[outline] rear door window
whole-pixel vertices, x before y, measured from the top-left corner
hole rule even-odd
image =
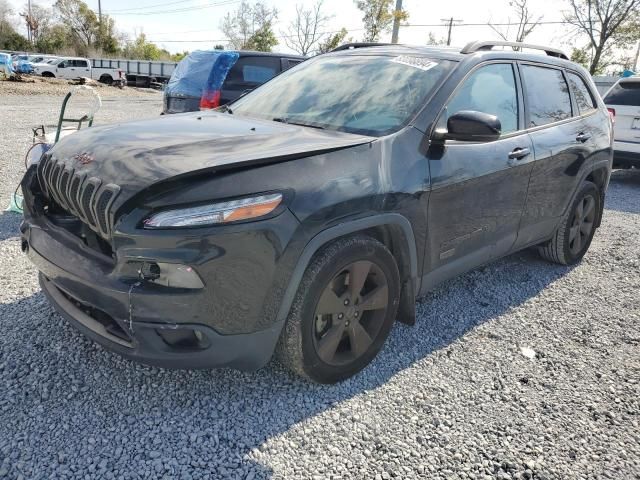
[[[604,101],[607,105],[634,106],[640,106],[640,81],[636,82],[621,82],[615,85],[607,95],[605,96]]]
[[[567,76],[573,92],[580,115],[583,115],[596,109],[596,103],[590,90],[583,79],[579,75],[568,72]]]
[[[83,60],[74,60],[73,62],[73,66],[82,68],[86,68],[87,66],[87,61]]]
[[[238,60],[228,74],[225,84],[230,87],[238,86],[247,87],[254,87],[262,84],[274,77],[280,72],[280,58],[268,56],[251,57],[247,56],[241,56]]]
[[[478,69],[467,78],[448,103],[446,111],[447,117],[463,110],[471,110],[486,113],[497,116],[501,123],[503,134],[518,131],[518,105],[516,83],[512,64],[489,64]]]
[[[561,70],[551,68],[528,65],[522,65],[521,71],[526,88],[526,93],[528,104],[529,127],[541,126],[571,118],[572,114],[571,100],[567,83]]]

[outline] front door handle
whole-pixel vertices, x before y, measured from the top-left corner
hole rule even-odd
[[[530,155],[530,149],[528,148],[522,148],[518,147],[520,148],[516,148],[508,154],[508,158],[510,159],[514,159],[519,160],[526,157],[526,156]]]
[[[576,136],[576,141],[584,143],[585,142],[592,137],[591,136],[591,135],[587,133],[582,133],[582,132]]]

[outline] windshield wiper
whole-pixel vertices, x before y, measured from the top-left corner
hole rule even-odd
[[[272,121],[277,122],[294,125],[307,127],[324,130],[326,128],[325,127],[317,125],[301,122],[292,121],[289,119],[285,117],[277,117],[272,119]]]
[[[223,112],[230,113],[228,114],[233,114],[233,110],[226,104],[221,106],[218,109],[218,111]]]

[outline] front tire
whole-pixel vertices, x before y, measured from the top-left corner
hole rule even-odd
[[[564,265],[572,265],[580,261],[586,253],[594,236],[598,220],[602,209],[600,192],[594,183],[586,181],[582,185],[571,206],[565,214],[551,240],[545,244],[538,247],[538,252],[545,260]]]
[[[400,295],[400,279],[397,265],[392,254],[383,244],[369,237],[357,236],[338,240],[321,250],[313,259],[304,274],[276,351],[277,356],[281,363],[297,374],[313,381],[327,384],[339,382],[358,373],[370,363],[382,347],[396,318]]]

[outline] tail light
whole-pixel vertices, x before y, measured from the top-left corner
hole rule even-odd
[[[220,90],[216,90],[212,91],[208,91],[203,94],[200,101],[200,109],[211,109],[216,108],[220,106],[221,93]]]
[[[614,108],[607,108],[609,115],[610,118],[612,123],[615,123],[615,120],[616,112]]]

